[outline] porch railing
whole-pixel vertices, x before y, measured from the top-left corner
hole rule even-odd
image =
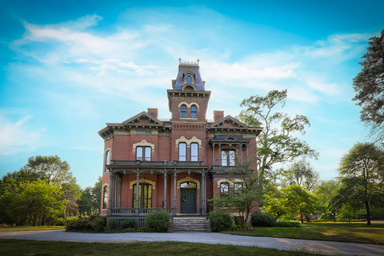
[[[137,215],[144,215],[150,212],[164,210],[173,215],[175,212],[175,208],[133,208],[112,208],[111,211],[111,215]]]

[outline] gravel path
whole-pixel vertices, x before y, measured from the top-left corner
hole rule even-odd
[[[334,255],[384,255],[384,245],[363,244],[305,240],[280,238],[240,236],[217,233],[120,233],[104,234],[84,233],[66,232],[63,230],[43,230],[41,231],[28,231],[6,232],[0,232],[0,239],[22,239],[39,240],[62,241],[87,242],[120,243],[128,243],[138,241],[173,241],[190,242],[214,244],[228,244],[244,246],[255,246],[267,248],[273,248],[281,250],[317,252],[315,253]]]

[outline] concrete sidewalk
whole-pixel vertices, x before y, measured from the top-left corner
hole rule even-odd
[[[217,233],[120,233],[104,234],[84,233],[66,232],[63,230],[43,230],[41,231],[29,231],[7,232],[0,232],[0,239],[22,239],[39,240],[62,241],[87,242],[120,243],[128,243],[138,241],[173,241],[216,244],[228,244],[244,246],[254,246],[268,248],[273,248],[281,250],[300,251],[304,251],[312,253],[316,253],[334,255],[384,255],[384,245],[363,244],[334,242],[307,240],[288,239],[282,238],[258,237],[239,236]]]

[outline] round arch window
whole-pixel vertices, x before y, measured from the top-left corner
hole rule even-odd
[[[180,184],[180,188],[197,188],[197,184],[193,182],[184,182]]]

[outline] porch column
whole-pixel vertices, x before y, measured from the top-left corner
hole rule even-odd
[[[174,199],[173,206],[174,210],[173,211],[173,215],[176,216],[176,212],[177,198],[176,199],[177,195],[177,179],[176,168],[174,171],[173,177],[174,175]]]
[[[164,203],[163,208],[166,209],[167,207],[167,199],[166,201],[167,197],[166,196],[167,192],[166,194],[167,190],[167,172],[165,168],[164,177]]]
[[[121,193],[122,187],[121,189],[122,182],[122,178],[120,177],[118,178],[119,184],[119,188],[118,203],[118,208],[121,208]]]
[[[201,214],[204,215],[206,215],[206,208],[205,204],[206,190],[205,185],[206,181],[205,176],[205,170],[202,171],[204,171],[201,176],[201,206],[202,210]]]
[[[139,189],[140,177],[139,168],[137,168],[137,176],[136,191],[136,203],[135,208],[136,208],[135,210],[137,216],[139,212]]]
[[[116,197],[117,185],[117,181],[116,183],[117,179],[117,175],[115,173],[113,180],[113,189],[114,187],[113,194],[113,200],[112,198],[113,202],[113,208],[116,208]]]
[[[109,191],[109,197],[108,210],[108,214],[111,214],[112,203],[113,187],[113,173],[111,171],[112,171],[110,168],[110,184],[109,182],[110,185],[108,193]]]
[[[221,142],[219,142],[219,166],[223,165],[222,164],[222,163],[221,156],[222,158],[221,151]]]
[[[213,142],[212,145],[212,169],[215,164],[214,159],[214,148],[215,144]]]

